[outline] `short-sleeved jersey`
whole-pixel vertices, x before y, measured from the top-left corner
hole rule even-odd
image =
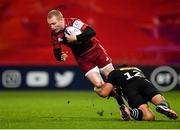
[[[68,43],[66,38],[65,37],[64,30],[59,31],[61,32],[56,33],[52,31],[51,36],[52,40],[52,44],[57,47],[61,48],[61,46],[62,44],[69,47],[72,51],[75,57],[77,57],[88,51],[89,51],[96,46],[99,42],[95,37],[94,37],[87,39],[86,39],[78,44]],[[79,29],[83,32],[88,25],[83,22],[80,20],[76,18],[64,18],[65,25],[65,29],[66,28],[70,26],[73,26]]]
[[[125,87],[135,79],[138,78],[146,78],[142,71],[139,68],[135,67],[124,67],[122,68],[116,68],[115,70],[111,71],[109,75],[108,74],[107,82],[108,82],[114,85],[118,86]]]

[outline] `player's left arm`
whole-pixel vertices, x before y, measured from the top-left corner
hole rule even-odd
[[[68,42],[72,42],[76,41],[81,42],[85,40],[89,39],[96,35],[96,33],[93,28],[92,28],[80,20],[78,19],[76,19],[73,23],[73,24],[72,26],[82,31],[82,33],[76,36],[72,34],[70,35],[65,34],[66,39],[67,37]]]
[[[85,30],[82,32],[82,34],[76,36],[77,40],[77,41],[81,42],[79,41],[83,41],[87,39],[91,38],[96,35],[96,32],[94,31],[95,30],[90,27],[91,26],[86,26]]]
[[[89,39],[94,36],[96,35],[96,33],[91,27],[87,26],[83,32],[82,33],[82,34],[77,35],[77,36],[72,34],[68,35],[70,34],[65,34],[65,38],[66,37],[68,42],[72,42],[76,41],[81,42],[85,40]]]

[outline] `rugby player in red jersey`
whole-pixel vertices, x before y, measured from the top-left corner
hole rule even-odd
[[[95,37],[96,33],[92,28],[80,20],[76,18],[64,18],[61,12],[57,10],[52,10],[48,13],[47,17],[47,21],[52,31],[51,36],[52,40],[53,50],[55,57],[58,61],[65,61],[68,56],[68,54],[63,52],[61,46],[62,44],[69,47],[71,49],[74,56],[80,68],[84,73],[85,75],[95,87],[95,90],[100,96],[105,97],[109,96],[109,94],[113,95],[114,92],[112,87],[104,87],[104,84],[106,84],[100,74],[99,70],[101,70],[106,77],[114,68],[111,62],[112,61],[111,59],[106,52],[104,48],[100,45],[100,41]],[[70,26],[72,26],[82,31],[82,34],[76,35],[78,36],[71,34],[66,34],[64,33],[65,29]]]

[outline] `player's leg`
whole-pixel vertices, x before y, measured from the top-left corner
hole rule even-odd
[[[142,111],[143,114],[142,119],[142,120],[149,121],[155,120],[155,116],[153,112],[148,106],[147,104],[143,104],[141,105],[140,105],[138,109]]]
[[[100,71],[98,67],[97,67],[95,62],[94,64],[94,59],[92,58],[96,57],[96,53],[92,55],[94,56],[92,57],[90,57],[87,55],[88,56],[78,57],[78,59],[76,59],[79,66],[82,71],[83,73],[84,71],[85,76],[93,85],[95,89],[98,94],[99,95],[103,97],[104,97],[108,96],[112,89],[112,88],[108,86],[109,87],[103,87],[103,86],[105,83],[100,73]]]
[[[142,78],[141,82],[142,86],[141,84],[142,88],[141,86],[142,90],[141,90],[143,94],[143,95],[147,101],[149,101],[155,105],[157,105],[161,103],[162,103],[166,106],[168,107],[169,106],[166,100],[165,99],[160,93],[153,85],[150,81],[146,79],[147,80],[143,80]]]
[[[99,68],[97,66],[93,68],[92,67],[95,64],[91,64],[89,63],[83,62],[83,65],[79,60],[79,65],[83,71],[84,72],[86,72],[85,75],[94,86],[94,89],[97,94],[102,97],[112,96],[113,97],[116,99],[119,105],[119,107],[121,111],[123,120],[129,120],[130,118],[130,113],[126,107],[127,106],[121,105],[123,104],[121,99],[121,95],[118,95],[118,94],[112,85],[103,81],[103,77],[102,79],[101,75],[99,71]],[[108,75],[114,68],[110,62],[109,64],[102,68],[104,74]],[[88,69],[91,67],[92,69]],[[85,65],[86,63],[86,67]],[[87,71],[88,70],[90,71]]]
[[[133,119],[138,120],[150,121],[155,120],[155,116],[153,112],[148,106],[147,104],[141,104],[138,108],[128,109],[130,110],[130,114]]]
[[[154,120],[154,115],[153,113],[149,108],[147,104],[147,102],[141,94],[141,92],[139,91],[141,82],[137,81],[135,81],[123,88],[123,93],[125,96],[127,100],[129,105],[132,109],[130,109],[130,113],[132,118],[136,120]]]
[[[108,59],[108,56],[106,56],[102,48],[97,46],[95,50],[89,52],[85,55],[81,56],[83,57],[78,57],[76,60],[78,64],[81,69],[85,74],[85,75],[90,82],[94,85],[95,89],[95,90],[100,96],[105,97],[109,95],[111,93],[112,87],[104,85],[106,84],[103,79],[100,73],[100,71],[99,67],[105,67],[106,73],[107,75],[108,70],[110,71],[113,66],[112,67],[112,63],[111,66],[107,64],[110,64],[111,61],[109,57]]]
[[[102,68],[101,69],[102,73],[107,77],[112,70],[114,70],[114,68],[112,64],[113,63],[110,63],[108,64]]]
[[[174,111],[170,108],[169,104],[161,94],[158,94],[154,96],[153,97],[151,100],[151,101],[155,106],[156,104],[156,111],[161,113],[168,117],[168,118],[173,119],[177,119],[178,117],[175,111]]]
[[[130,114],[133,119],[141,121],[142,120],[146,121],[150,121],[155,120],[155,118],[154,114],[150,108],[149,108],[147,104],[143,104],[139,106],[139,108],[128,109],[130,110]]]
[[[111,71],[115,69],[114,68],[111,62],[112,62],[112,60],[108,55],[106,52],[106,51],[102,46],[98,44],[96,50],[94,52],[95,54],[92,60],[90,61],[93,62],[99,69],[100,67],[101,74],[105,75],[105,79]],[[113,91],[109,92],[110,89],[111,88],[112,91],[113,87],[110,87],[111,86],[106,83],[102,84],[94,85],[96,86],[96,90],[100,88],[100,89],[104,89],[104,91],[107,91],[107,92],[102,94],[102,95],[107,96],[108,96],[107,93],[110,92],[109,93],[111,96],[115,94],[114,91]],[[92,81],[93,76],[88,75],[88,78]]]
[[[144,87],[143,91],[144,89],[143,93],[145,96],[147,101],[149,101],[155,105],[156,107],[156,111],[157,111],[167,116],[168,118],[173,119],[177,119],[177,115],[170,107],[168,103],[165,99],[160,93],[153,85],[150,81],[146,80],[144,80]]]
[[[98,58],[100,62],[97,62],[97,63],[101,68],[100,69],[102,73],[103,75],[104,73],[105,79],[109,74],[110,72],[114,70],[114,68],[111,62],[110,64],[110,61],[106,61],[102,62],[104,61],[99,59],[105,59],[105,56],[107,59],[106,55],[100,55],[102,56],[98,56],[100,57]],[[114,97],[117,99],[116,100],[119,100],[116,98],[117,97],[115,96],[120,97],[118,96],[117,95],[118,95],[118,92],[116,92],[116,87],[113,87],[114,86],[107,84],[109,83],[105,83],[103,87],[107,88],[106,87],[108,86],[113,86],[111,87],[112,89],[112,90],[109,94],[108,96],[111,97],[109,96]]]
[[[102,80],[104,79],[102,78],[100,73],[98,67],[94,67],[94,68],[88,71],[85,75],[94,86],[95,87],[94,89],[96,93],[102,97],[107,97],[111,92],[113,87],[112,85],[108,85],[108,83],[106,83]]]
[[[113,70],[114,70],[113,63],[112,65],[112,60],[109,56],[104,48],[100,45],[99,45],[98,49],[95,51],[97,52],[96,59],[94,62],[100,69],[105,76],[107,77],[109,73]]]

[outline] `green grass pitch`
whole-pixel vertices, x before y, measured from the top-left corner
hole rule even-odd
[[[101,98],[93,92],[85,91],[38,91],[4,91],[0,93],[0,128],[9,129],[13,128],[20,129],[26,128],[31,129],[35,128],[42,129],[78,129],[137,129],[141,128],[142,129],[176,129],[180,128],[180,117],[176,120],[171,120],[160,114],[155,111],[155,107],[151,105],[150,107],[152,108],[156,115],[156,121],[133,121],[135,120],[125,121],[121,120],[118,108],[116,103],[114,99],[110,98],[111,99]],[[178,92],[168,92],[163,94],[170,103],[172,108],[180,115],[180,91]]]

